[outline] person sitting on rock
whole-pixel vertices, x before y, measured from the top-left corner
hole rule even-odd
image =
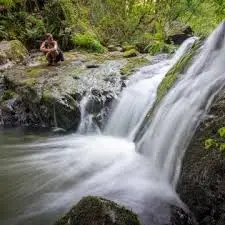
[[[40,51],[42,51],[46,56],[47,61],[48,59],[48,65],[55,65],[59,60],[64,61],[64,59],[63,55],[61,51],[58,47],[57,41],[54,40],[52,34],[48,33],[45,35],[45,39],[41,44]]]

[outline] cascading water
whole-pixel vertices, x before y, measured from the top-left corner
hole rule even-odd
[[[89,99],[89,95],[85,95],[81,101],[80,105],[81,109],[81,121],[79,126],[78,131],[80,134],[93,133],[100,133],[100,129],[99,128],[93,121],[93,114],[90,114],[87,110],[86,108],[88,107]]]
[[[146,155],[152,163],[151,167],[158,171],[162,180],[166,180],[175,187],[179,176],[182,157],[188,144],[201,120],[209,108],[211,102],[216,94],[225,85],[225,21],[212,33],[206,42],[202,51],[196,60],[184,76],[167,95],[155,113],[149,128],[138,144],[139,151]]]
[[[179,173],[180,165],[184,151],[200,120],[207,110],[213,97],[222,87],[225,81],[225,37],[225,27],[223,23],[208,39],[201,53],[189,70],[165,98],[154,115],[152,123],[135,148],[135,144],[129,140],[132,132],[136,133],[138,124],[144,117],[155,97],[156,90],[165,73],[180,56],[158,64],[147,67],[137,73],[130,85],[124,92],[115,112],[120,108],[119,113],[115,116],[116,120],[114,125],[115,131],[109,124],[106,130],[107,136],[96,135],[88,136],[72,135],[51,138],[37,143],[11,146],[3,145],[0,160],[0,179],[3,186],[0,190],[0,204],[5,205],[4,209],[0,208],[1,224],[6,225],[30,225],[51,224],[61,214],[66,211],[84,195],[99,195],[119,202],[131,208],[139,214],[145,225],[158,225],[167,224],[170,214],[168,204],[180,204],[179,199],[175,192],[175,187]],[[133,85],[138,76],[145,78],[148,73],[150,77]],[[138,97],[133,99],[133,93],[143,93]],[[125,126],[121,133],[117,126],[121,127],[121,123]],[[127,95],[128,102],[121,103]],[[134,116],[135,122],[128,125]],[[192,39],[185,43],[193,43]],[[109,135],[116,136],[122,137],[110,137]],[[142,98],[146,99],[138,103]],[[152,85],[151,89],[148,85]]]
[[[147,113],[153,104],[156,98],[156,94],[158,86],[169,70],[185,53],[193,44],[197,39],[193,37],[194,38],[190,38],[183,43],[176,53],[171,59],[167,59],[155,64],[141,68],[137,73],[133,75],[133,76],[129,82],[129,87],[123,91],[120,100],[107,125],[106,124],[105,133],[106,135],[110,135],[127,138],[133,140],[134,137],[139,128]]]

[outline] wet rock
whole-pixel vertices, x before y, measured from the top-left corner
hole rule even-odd
[[[170,225],[198,225],[198,224],[193,216],[194,215],[191,215],[185,212],[180,208],[174,207],[172,207],[172,214],[171,221]]]
[[[100,90],[92,88],[91,91],[92,95],[97,96],[101,96]]]
[[[90,64],[86,65],[86,68],[99,68],[101,66],[98,64]]]
[[[3,126],[9,126],[50,127],[59,127],[65,130],[77,129],[81,120],[81,101],[85,94],[90,96],[86,109],[89,114],[101,115],[102,122],[108,111],[113,98],[108,98],[102,93],[114,93],[114,96],[121,92],[122,81],[119,74],[121,63],[116,61],[109,61],[101,63],[101,67],[92,70],[86,70],[82,64],[76,65],[72,63],[57,67],[48,67],[44,65],[26,67],[20,66],[4,72],[1,79],[4,84],[2,91],[0,86],[0,112],[1,122]],[[75,75],[78,79],[73,79]],[[111,74],[112,69],[115,73]],[[109,77],[108,81],[104,80]]]
[[[57,127],[53,127],[52,130],[53,133],[58,134],[65,134],[67,131],[65,129]]]
[[[118,51],[118,47],[114,45],[109,45],[108,47],[108,51],[113,52],[114,51]]]
[[[89,196],[91,197],[86,197],[82,198],[78,204],[73,207],[66,215],[57,221],[54,225],[141,225],[137,217],[134,213],[127,209],[109,200],[98,197],[93,197]]]
[[[209,114],[214,116],[207,117],[202,122],[195,135],[189,147],[186,152],[183,162],[183,166],[180,180],[178,186],[178,192],[181,198],[187,205],[194,214],[199,225],[220,225],[224,224],[225,212],[225,154],[219,150],[219,148],[215,146],[210,149],[206,150],[204,144],[205,140],[210,138],[214,140],[221,141],[218,137],[218,129],[225,126],[224,112],[225,110],[225,90],[222,90],[217,96],[210,110]]]

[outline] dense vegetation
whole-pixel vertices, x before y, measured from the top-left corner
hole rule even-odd
[[[124,43],[135,44],[143,51],[157,51],[162,48],[165,48],[164,43],[170,33],[177,28],[172,24],[175,20],[191,26],[196,34],[205,36],[214,29],[216,25],[224,19],[225,11],[225,0],[0,0],[0,40],[5,40],[20,39],[29,49],[39,47],[39,42],[45,32],[51,32],[59,42],[63,49],[72,49],[74,46],[87,47],[92,50],[100,52],[104,51],[103,47],[112,44],[119,44]],[[152,50],[152,42],[156,47]]]

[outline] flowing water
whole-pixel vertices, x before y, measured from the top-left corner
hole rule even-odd
[[[118,104],[109,121],[107,125],[106,124],[105,134],[120,137],[129,137],[130,141],[134,138],[147,113],[152,106],[156,98],[157,89],[162,80],[166,74],[171,68],[185,53],[193,44],[197,39],[193,37],[194,38],[190,38],[183,43],[174,56],[170,59],[165,59],[155,64],[144,67],[139,70],[130,80],[128,88],[123,91]]]
[[[176,194],[175,189],[183,154],[200,120],[207,111],[214,96],[223,86],[225,82],[225,43],[224,36],[225,25],[221,24],[213,33],[206,42],[200,54],[184,76],[168,94],[154,114],[151,124],[138,143],[131,142],[139,129],[139,124],[144,117],[154,101],[157,87],[169,69],[193,43],[193,39],[187,40],[174,57],[142,69],[131,79],[129,87],[123,91],[119,102],[106,127],[104,135],[99,134],[87,135],[72,134],[59,137],[45,137],[35,136],[27,141],[27,135],[1,134],[0,169],[0,179],[1,183],[0,196],[0,221],[2,225],[34,225],[51,224],[61,215],[65,212],[83,196],[90,195],[99,195],[120,202],[137,212],[146,225],[158,225],[167,224],[170,215],[169,204],[182,204]]]

